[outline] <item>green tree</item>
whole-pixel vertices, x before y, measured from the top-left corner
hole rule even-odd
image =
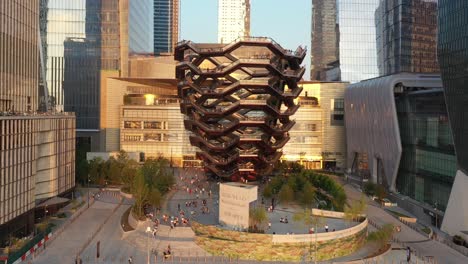
[[[129,160],[125,167],[122,170],[120,174],[121,178],[121,182],[124,184],[123,189],[124,189],[130,192],[132,188],[134,179],[136,174],[139,169],[139,167],[138,163],[134,160]]]
[[[152,188],[150,192],[149,191],[148,199],[148,203],[152,205],[154,207],[160,207],[162,203],[162,196],[160,192],[157,188]]]
[[[117,184],[122,183],[122,174],[124,167],[125,166],[121,166],[117,161],[117,160],[112,157],[108,160],[107,170],[108,169],[107,179],[111,182]]]
[[[363,195],[359,200],[352,201],[352,202],[350,206],[345,206],[344,212],[345,214],[345,219],[349,221],[349,222],[356,221],[357,221],[364,215],[367,208],[367,204]]]
[[[289,203],[293,201],[294,199],[294,193],[291,187],[287,184],[286,184],[282,186],[280,191],[279,192],[278,197],[280,202],[283,203]]]
[[[303,187],[301,192],[299,193],[301,194],[300,197],[299,201],[302,206],[307,207],[312,204],[315,200],[315,189],[310,182],[306,182]]]
[[[365,194],[371,196],[375,195],[376,189],[376,187],[375,183],[371,182],[366,182],[363,187],[363,190]]]
[[[378,244],[381,248],[382,247],[389,243],[394,233],[394,226],[391,224],[385,224],[377,231],[376,231],[369,233],[367,240]]]
[[[173,175],[172,171],[169,166],[169,160],[162,158],[156,159],[150,159],[146,160],[141,169],[146,181],[150,187],[156,187],[164,195],[175,183],[175,179]]]
[[[141,171],[138,171],[135,176],[133,181],[132,192],[133,197],[135,200],[134,208],[133,210],[135,214],[139,218],[143,216],[143,207],[145,203],[147,200],[149,193],[149,189],[144,177]]]
[[[269,185],[266,185],[263,191],[263,196],[268,199],[269,197],[270,199],[273,195],[273,191],[271,185],[267,184]]]
[[[387,195],[385,187],[382,185],[380,184],[376,186],[375,193],[377,197],[380,200],[378,201],[382,201],[386,196]]]
[[[249,211],[249,218],[251,227],[254,232],[263,231],[264,226],[268,219],[267,213],[264,207],[260,206],[258,207],[252,207]]]
[[[76,180],[82,184],[86,184],[89,173],[89,164],[87,160],[86,159],[82,159],[77,163],[76,172]]]
[[[104,161],[99,157],[91,159],[88,164],[89,168],[89,175],[91,182],[95,183],[99,183],[100,181],[103,176],[102,172]]]

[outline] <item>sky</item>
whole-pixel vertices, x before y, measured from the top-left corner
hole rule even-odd
[[[285,48],[294,50],[300,45],[308,47],[308,53],[303,63],[306,68],[310,69],[311,7],[311,0],[251,0],[251,36],[266,36],[271,37]],[[206,43],[213,43],[217,42],[217,5],[218,0],[181,0],[180,23],[181,30],[180,39],[191,40],[195,42]],[[309,81],[311,71],[307,70],[304,78]]]

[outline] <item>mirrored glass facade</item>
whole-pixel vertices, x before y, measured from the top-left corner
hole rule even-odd
[[[179,0],[154,0],[154,24],[153,28],[154,40],[154,53],[157,55],[163,53],[172,53],[178,40],[179,22],[178,24],[179,16]]]
[[[387,75],[402,72],[435,73],[439,72],[439,68],[437,60],[437,0],[381,0],[378,8],[375,14],[375,20],[377,31],[377,47],[379,75]]]
[[[153,20],[153,0],[141,0],[135,1],[129,0],[129,20],[128,24],[129,30],[129,53],[153,53],[153,26],[152,28]]]
[[[374,16],[380,0],[337,0],[339,32],[339,66],[341,75],[340,80],[354,83],[363,80],[377,77],[379,74],[377,64],[376,29]]]
[[[414,199],[444,211],[447,205],[451,189],[456,172],[456,160],[451,130],[442,89],[435,89],[427,91],[407,92],[396,96],[395,100],[402,147],[402,152],[396,185],[397,191]]]
[[[312,41],[311,46],[311,80],[327,80],[326,71],[332,67],[331,64],[337,61],[339,57],[339,50],[338,46],[339,32],[337,21],[337,9],[336,0],[312,0],[312,26],[311,37]]]
[[[49,96],[52,96],[50,103],[56,106],[58,110],[62,110],[64,102],[63,96],[63,92],[64,58],[64,48],[63,43],[69,37],[85,38],[86,0],[41,0],[40,5],[41,10],[40,23],[42,43],[43,50],[47,84],[49,91]]]
[[[445,95],[449,113],[451,126],[454,133],[454,138],[459,168],[468,176],[468,77],[468,73],[466,70],[468,66],[468,19],[468,1],[464,0],[439,0],[439,41],[438,52],[445,92]]]
[[[99,129],[99,100],[100,96],[99,91],[100,74],[99,67],[100,63],[99,54],[96,41],[83,38],[68,38],[64,43],[64,80],[63,84],[64,88],[64,107],[66,112],[76,112],[76,127],[79,129]]]

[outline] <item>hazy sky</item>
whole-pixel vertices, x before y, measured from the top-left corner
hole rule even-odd
[[[311,0],[251,0],[251,36],[267,36],[271,37],[285,48],[295,50],[299,45],[308,46],[308,53],[303,63],[309,70],[310,65],[310,52]],[[180,39],[191,40],[195,42],[217,42],[217,7],[218,0],[181,0],[181,32]],[[309,79],[309,71],[307,69],[304,79]]]

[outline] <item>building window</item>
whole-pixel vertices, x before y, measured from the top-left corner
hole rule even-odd
[[[336,111],[344,111],[344,99],[342,98],[337,98],[339,99],[334,99],[334,106],[333,110]]]
[[[158,121],[145,121],[144,124],[144,128],[147,129],[161,129],[162,126],[161,125],[162,123]]]
[[[135,129],[141,129],[141,121],[124,121],[124,128]]]

